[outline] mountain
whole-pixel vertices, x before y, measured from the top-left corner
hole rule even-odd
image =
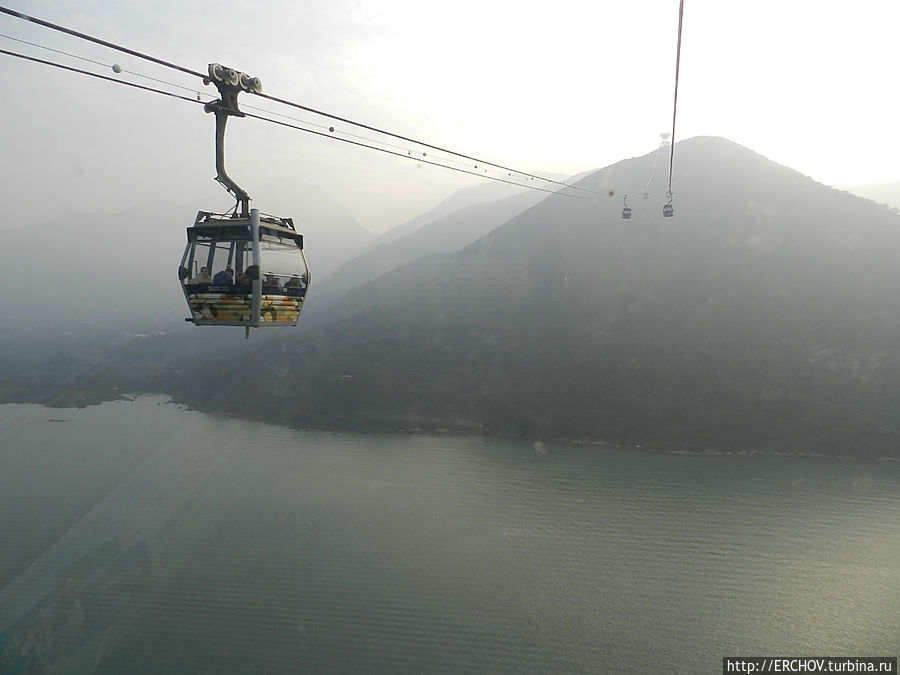
[[[438,219],[471,205],[482,202],[492,202],[519,194],[525,191],[521,187],[495,181],[484,181],[475,185],[456,191],[433,208],[405,223],[392,228],[378,237],[377,244],[385,244],[413,233],[419,229]]]
[[[417,258],[352,291],[355,310],[327,325],[272,332],[267,339],[237,344],[227,357],[203,351],[210,341],[194,340],[190,354],[179,350],[168,333],[134,341],[76,383],[82,390],[163,391],[201,409],[305,427],[369,429],[445,428],[506,435],[579,439],[674,450],[813,452],[866,456],[900,454],[900,339],[900,216],[884,206],[823,185],[724,139],[700,137],[680,142],[675,149],[674,218],[661,217],[666,184],[656,176],[642,198],[654,155],[626,160],[586,176],[579,184],[598,193],[594,199],[546,198],[460,250]],[[631,194],[632,219],[621,219],[623,194]]]
[[[342,297],[352,289],[358,289],[364,296],[368,284],[377,278],[417,258],[431,254],[455,252],[547,197],[547,193],[531,190],[496,200],[473,203],[453,211],[403,236],[383,242],[341,266],[312,292],[309,305],[316,309],[313,320],[317,324],[350,314],[358,309],[358,302]]]
[[[373,282],[363,291],[370,300],[362,311],[338,322],[278,339],[227,369],[204,369],[214,377],[175,377],[169,382],[175,395],[201,407],[297,425],[364,428],[453,428],[505,434],[590,439],[671,449],[896,454],[900,443],[896,414],[900,396],[900,217],[883,207],[822,185],[724,139],[700,137],[676,146],[675,218],[661,218],[663,179],[650,183],[650,199],[633,199],[634,217],[621,220],[621,193],[640,194],[654,156],[626,160],[589,175],[579,184],[613,196],[590,200],[547,198],[459,252],[418,259]]]
[[[900,182],[893,182],[895,183],[874,184],[851,186],[844,186],[843,189],[862,197],[880,203],[884,203],[896,209],[900,209]]]

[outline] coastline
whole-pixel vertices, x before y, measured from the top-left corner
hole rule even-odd
[[[755,457],[816,458],[860,462],[887,462],[900,461],[900,455],[833,454],[808,450],[789,451],[753,448],[730,450],[712,448],[664,447],[660,445],[626,444],[585,437],[554,437],[509,433],[500,433],[485,429],[473,422],[466,424],[448,424],[445,420],[439,423],[410,426],[395,424],[375,424],[370,420],[348,425],[321,423],[300,423],[274,415],[241,414],[183,399],[166,392],[109,392],[105,395],[99,392],[67,391],[39,397],[34,400],[1,401],[0,405],[10,404],[38,405],[50,409],[80,409],[117,401],[134,401],[140,398],[161,398],[160,404],[173,404],[185,410],[242,420],[282,426],[296,430],[367,434],[381,433],[390,434],[420,434],[442,436],[478,436],[517,440],[539,444],[550,442],[644,453],[691,457]],[[51,418],[49,422],[67,421]]]

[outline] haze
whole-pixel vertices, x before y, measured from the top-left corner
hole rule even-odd
[[[671,122],[677,7],[675,0],[631,2],[485,3],[348,2],[192,3],[120,3],[11,0],[7,6],[201,71],[215,60],[261,78],[266,93],[526,171],[571,175],[650,151]],[[878,0],[855,3],[761,1],[752,5],[693,0],[686,2],[677,138],[706,134],[725,136],[827,184],[886,183],[900,179],[895,163],[900,147],[894,126],[900,95],[892,82],[900,46],[891,33],[900,22],[900,6]],[[115,211],[160,198],[184,205],[187,215],[199,208],[227,208],[230,200],[213,181],[213,119],[198,106],[3,56],[2,171],[6,230],[72,212]],[[302,181],[323,189],[367,229],[378,233],[409,220],[476,178],[249,119],[231,121],[228,134],[228,172],[253,195],[274,181]],[[214,90],[185,75],[3,15],[0,33],[199,90],[204,100],[215,98]],[[376,135],[245,95],[241,102],[374,139]],[[3,48],[110,74],[110,70],[0,37]],[[183,228],[185,215],[163,213],[161,226]]]

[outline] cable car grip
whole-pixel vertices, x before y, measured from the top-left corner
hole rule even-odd
[[[216,63],[208,65],[208,77],[203,79],[205,84],[215,84],[221,98],[203,105],[205,112],[214,113],[216,120],[215,149],[216,179],[234,196],[241,208],[241,217],[249,217],[249,196],[227,173],[225,169],[224,138],[227,120],[229,116],[245,117],[244,113],[239,110],[237,102],[238,94],[243,91],[261,93],[261,81],[257,78],[253,78],[243,73]]]

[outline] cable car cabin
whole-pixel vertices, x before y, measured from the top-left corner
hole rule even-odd
[[[251,327],[296,326],[310,281],[309,270],[303,248],[303,234],[297,233],[291,219],[259,215],[258,209],[252,209],[249,217],[224,217],[200,211],[192,227],[187,228],[187,244],[177,273],[191,313],[190,321],[197,325],[244,326],[248,337]]]
[[[632,213],[632,208],[627,204],[628,196],[627,193],[623,198],[623,205],[622,216],[621,214],[622,219],[631,219]]]
[[[663,206],[663,217],[673,217],[674,213],[673,203],[673,195],[671,189],[666,193],[667,202]]]

